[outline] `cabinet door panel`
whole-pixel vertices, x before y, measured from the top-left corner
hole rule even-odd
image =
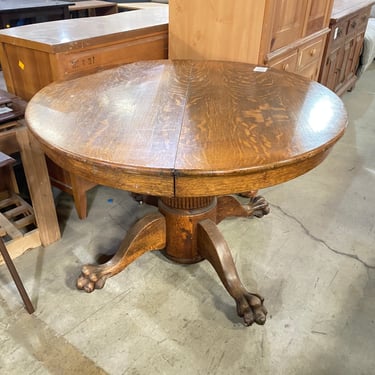
[[[325,0],[309,0],[309,8],[306,27],[305,35],[309,35],[318,31],[326,27],[328,27],[329,23],[329,16],[331,12],[333,2]]]
[[[346,79],[347,80],[350,79],[351,71],[351,61],[350,63],[352,53],[352,49],[354,45],[354,39],[350,39],[345,42],[345,43],[342,49],[343,51],[343,60],[341,66],[342,67],[340,73],[340,83],[344,83]]]
[[[350,77],[355,75],[357,71],[362,50],[364,37],[364,32],[353,37],[351,41],[351,50],[349,55],[349,59],[346,74]]]
[[[279,1],[275,1],[271,44],[270,49],[272,51],[292,43],[303,35],[304,21],[306,12],[307,2],[309,0],[281,0]]]
[[[340,83],[340,73],[342,68],[343,60],[344,62],[343,55],[343,48],[338,48],[335,50],[331,51],[330,55],[327,58],[326,65],[324,69],[322,80],[324,81],[324,85],[330,89],[335,92],[339,89]]]

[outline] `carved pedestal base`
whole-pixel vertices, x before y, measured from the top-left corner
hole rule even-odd
[[[211,197],[189,198],[159,198],[159,213],[147,215],[136,223],[128,233],[113,258],[103,265],[83,265],[81,276],[77,279],[77,287],[88,292],[102,288],[108,278],[118,273],[144,253],[153,250],[164,250],[167,257],[178,263],[194,263],[206,259],[211,263],[228,292],[236,302],[238,315],[243,318],[244,324],[248,326],[254,323],[265,324],[267,311],[263,305],[263,298],[257,294],[248,292],[240,280],[229,248],[224,238],[218,229],[217,224],[225,218],[231,216],[249,217],[254,216],[261,217],[269,212],[268,203],[260,196],[250,196],[249,203],[241,205],[234,196],[224,196],[217,198]]]

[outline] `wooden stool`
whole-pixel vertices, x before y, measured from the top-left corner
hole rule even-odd
[[[31,314],[35,311],[33,306],[30,300],[19,275],[10,256],[4,243],[0,236],[0,252],[5,262],[14,281],[24,303],[27,311]],[[2,177],[1,182],[4,186],[10,190],[14,191],[18,191],[18,189],[14,175],[13,170],[11,167],[14,164],[15,160],[4,153],[0,152],[0,174]]]

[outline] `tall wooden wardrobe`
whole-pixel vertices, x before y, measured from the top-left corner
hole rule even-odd
[[[327,35],[329,31],[329,22],[334,0],[186,0],[169,0],[169,58],[176,59],[184,58],[226,60],[245,62],[274,67],[299,74],[312,79],[318,78]]]

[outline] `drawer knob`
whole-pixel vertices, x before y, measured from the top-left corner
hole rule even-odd
[[[316,48],[314,48],[310,51],[310,55],[311,57],[315,56],[317,51]]]
[[[289,64],[287,63],[285,63],[282,68],[283,68],[284,71],[287,71],[289,67]]]

